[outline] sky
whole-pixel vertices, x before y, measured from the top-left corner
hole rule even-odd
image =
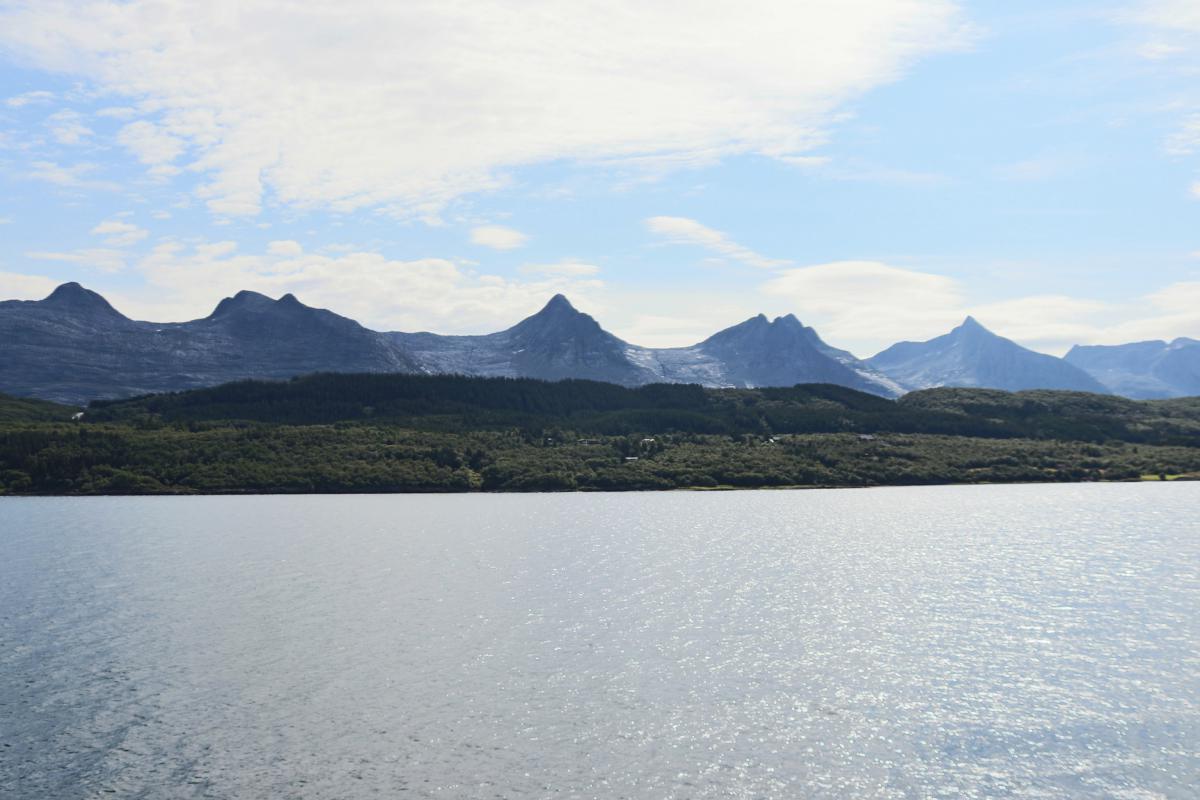
[[[0,0],[0,298],[39,299],[64,281],[79,281],[135,319],[178,321],[206,316],[221,298],[246,288],[331,309],[379,330],[487,333],[510,326],[561,292],[621,338],[646,346],[689,345],[756,314],[795,314],[830,343],[866,357],[899,340],[923,340],[946,332],[969,314],[996,332],[1041,351],[1062,354],[1072,345],[1200,336],[1200,4],[1194,0],[761,0],[719,1],[467,0],[381,4],[368,0],[136,0],[125,2]]]

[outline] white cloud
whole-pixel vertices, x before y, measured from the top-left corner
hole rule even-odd
[[[10,97],[5,100],[5,104],[9,107],[14,108],[20,108],[31,105],[38,105],[48,103],[54,99],[54,95],[52,92],[39,90],[40,91],[32,91]]]
[[[876,261],[842,261],[787,270],[761,287],[765,294],[782,298],[804,323],[816,327],[826,340],[861,354],[880,349],[901,338],[927,339],[945,332],[964,318],[965,293],[957,281],[945,276],[900,268]]]
[[[4,225],[13,224],[14,220],[9,217],[0,217],[0,225]]]
[[[290,240],[277,240],[269,243],[267,252],[271,255],[289,257],[300,256],[303,252],[303,248],[298,242]]]
[[[39,300],[50,294],[57,285],[56,281],[40,275],[29,275],[0,271],[0,300]]]
[[[1106,325],[1098,327],[1089,343],[1115,344],[1132,341],[1155,339],[1169,340],[1182,336],[1200,338],[1200,281],[1185,281],[1175,283],[1152,292],[1127,304],[1116,320],[1108,319]]]
[[[1186,119],[1176,131],[1168,137],[1166,144],[1166,151],[1172,155],[1190,155],[1200,150],[1200,114],[1195,114]]]
[[[69,110],[62,110],[53,114],[47,119],[47,123],[55,140],[61,144],[68,145],[78,145],[95,133],[83,123],[83,116],[77,112]]]
[[[470,233],[471,243],[499,250],[508,250],[520,248],[527,242],[529,236],[519,231],[508,227],[497,225],[487,225],[473,228]]]
[[[179,169],[171,164],[187,149],[184,140],[172,134],[161,126],[143,120],[130,123],[122,127],[117,136],[118,142],[131,151],[144,164],[151,167],[151,174],[157,177],[165,177],[178,173]]]
[[[954,0],[767,0],[694,4],[535,0],[515,6],[503,0],[419,1],[385,4],[362,0],[297,3],[287,0],[132,0],[29,0],[5,4],[0,11],[0,45],[19,64],[82,77],[107,95],[130,97],[147,126],[125,136],[152,135],[155,141],[129,144],[154,170],[173,164],[203,173],[208,181],[201,195],[218,214],[254,214],[269,191],[282,204],[347,210],[371,205],[426,216],[461,194],[493,188],[515,167],[561,159],[596,160],[647,158],[688,163],[746,152],[781,158],[797,156],[819,141],[846,101],[899,77],[915,59],[963,45],[967,35]]]
[[[129,247],[143,240],[149,235],[148,231],[134,224],[116,220],[108,220],[97,225],[90,232],[94,235],[104,236],[106,244],[113,247]]]
[[[1024,345],[1041,351],[1062,354],[1074,344],[1094,342],[1102,333],[1104,324],[1113,319],[1118,310],[1109,304],[1097,300],[1059,295],[1036,295],[971,306],[967,311],[986,326],[997,325],[997,332]]]
[[[523,274],[537,274],[567,277],[580,277],[596,275],[602,270],[599,266],[568,259],[556,263],[546,264],[530,264],[522,265],[518,270]]]
[[[1149,0],[1132,16],[1143,24],[1165,30],[1200,34],[1200,7],[1192,0]]]
[[[1120,303],[1060,295],[1034,295],[980,304],[969,301],[967,288],[957,279],[871,261],[851,261],[817,265],[787,271],[761,288],[767,297],[780,297],[805,323],[814,326],[828,342],[861,355],[870,355],[897,341],[923,341],[947,332],[969,314],[994,332],[1035,350],[1061,355],[1073,344],[1118,344],[1136,340],[1194,335],[1200,328],[1200,282],[1181,282],[1143,297],[1134,297]]]
[[[663,216],[656,216],[645,219],[645,225],[650,232],[663,237],[671,244],[700,246],[725,257],[754,267],[768,269],[777,268],[789,265],[789,261],[765,257],[748,248],[733,241],[723,232],[712,229],[693,219],[683,217]]]
[[[358,251],[329,256],[306,252],[299,255],[238,253],[231,242],[188,247],[176,242],[163,242],[135,265],[147,282],[143,291],[117,291],[118,307],[139,318],[174,320],[206,316],[220,298],[246,288],[274,296],[292,291],[306,304],[327,308],[378,330],[431,330],[447,333],[488,333],[506,327],[538,309],[556,292],[567,292],[574,302],[586,303],[603,285],[588,276],[546,276],[524,281],[473,272],[447,259],[431,258],[408,261],[392,260],[378,253]]]

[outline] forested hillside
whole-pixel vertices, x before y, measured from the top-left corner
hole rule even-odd
[[[340,422],[393,423],[425,430],[462,431],[516,427],[536,433],[545,428],[566,428],[582,434],[630,435],[674,432],[765,435],[793,433],[878,432],[927,433],[995,438],[1026,438],[1200,445],[1200,399],[1133,401],[1111,396],[1059,391],[1008,392],[980,389],[934,389],[911,393],[896,401],[831,384],[808,384],[787,388],[705,389],[695,385],[657,384],[634,388],[583,380],[552,382],[528,379],[366,374],[320,374],[280,382],[244,381],[207,389],[92,404],[86,417],[93,421],[161,423],[232,420],[298,425]]]
[[[833,385],[715,391],[687,385],[653,385],[630,389],[596,382],[421,376],[327,374],[276,382],[240,382],[203,390],[92,404],[80,421],[70,421],[70,408],[5,400],[0,409],[15,409],[0,421],[0,492],[32,494],[603,490],[1104,480],[1174,479],[1200,476],[1200,399],[1140,402],[1083,393],[937,389],[913,393],[896,402]]]

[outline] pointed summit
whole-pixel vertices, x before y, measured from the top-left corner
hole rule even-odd
[[[1104,393],[1104,387],[1085,372],[1062,359],[1030,350],[990,331],[969,315],[958,327],[943,335],[924,342],[899,342],[867,360],[869,364],[910,389],[941,387],[975,387],[1018,391],[1028,389],[1058,389]]]
[[[566,296],[560,293],[556,293],[547,303],[542,310],[564,310],[577,311]]]

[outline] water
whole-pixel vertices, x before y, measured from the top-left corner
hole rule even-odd
[[[0,500],[0,796],[4,798],[491,798],[495,797],[700,798],[1195,798],[1200,772],[1200,484],[908,488],[832,491],[504,496],[391,496],[23,499]]]

